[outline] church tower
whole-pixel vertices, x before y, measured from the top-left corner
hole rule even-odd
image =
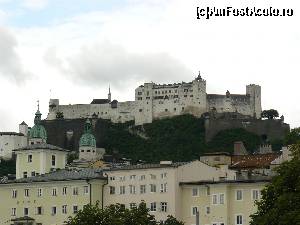
[[[88,118],[84,126],[84,132],[80,139],[79,144],[79,160],[91,161],[96,160],[97,155],[96,148],[96,140],[93,134],[92,133],[92,125],[89,119]]]
[[[111,95],[110,86],[109,84],[109,88],[108,99],[110,103],[111,101]]]
[[[41,117],[42,115],[40,111],[39,110],[39,101],[38,103],[38,108],[36,113],[35,114],[34,123],[35,125],[30,129],[29,134],[29,145],[37,144],[42,143],[46,143],[47,141],[47,134],[46,130],[42,124],[41,126]]]

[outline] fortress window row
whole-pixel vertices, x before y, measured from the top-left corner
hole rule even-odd
[[[49,195],[54,196],[58,196],[59,190],[58,192],[58,188],[53,188],[49,190]],[[74,195],[75,196],[80,194],[79,187],[73,187],[72,190],[72,195]],[[43,195],[43,190],[42,188],[38,188],[36,191],[36,196],[38,197],[42,197]],[[68,187],[63,187],[60,192],[61,192],[62,195],[65,196],[68,194]],[[88,193],[89,195],[89,187],[87,186],[83,186],[82,189],[83,194],[87,195]],[[30,197],[30,189],[24,189],[24,197]],[[12,198],[17,198],[18,196],[18,190],[12,190]]]

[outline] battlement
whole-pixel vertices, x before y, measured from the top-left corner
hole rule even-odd
[[[137,126],[146,123],[151,123],[153,120],[185,114],[191,114],[198,117],[207,112],[213,111],[219,113],[230,112],[234,112],[251,117],[260,118],[261,111],[261,86],[253,84],[247,85],[245,94],[231,94],[228,90],[224,95],[216,94],[207,94],[206,89],[206,81],[199,75],[193,81],[169,84],[144,83],[135,89],[135,101],[119,102],[117,100],[111,101],[111,93],[109,88],[108,99],[94,99],[91,104],[59,105],[59,99],[50,99],[49,106],[49,111],[47,120],[52,120],[62,116],[66,119],[91,118],[97,118],[108,119],[115,123],[122,123],[133,120]]]

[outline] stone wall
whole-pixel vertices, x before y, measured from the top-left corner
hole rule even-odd
[[[229,129],[242,128],[248,131],[256,134],[261,136],[265,136],[269,140],[283,139],[286,133],[289,132],[290,128],[289,124],[284,123],[282,120],[266,120],[256,119],[251,117],[247,117],[234,113],[223,114],[219,114],[217,118],[211,115],[206,117],[205,123],[206,137],[206,141],[210,141],[216,134],[223,130]]]

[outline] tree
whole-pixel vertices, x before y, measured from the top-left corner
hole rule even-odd
[[[251,215],[252,220],[249,225],[300,225],[300,166],[299,168],[300,160],[300,144],[296,144],[291,147],[293,158],[290,162],[285,162],[279,166],[276,170],[277,174],[262,192],[262,197],[261,201],[257,202],[258,210],[255,214]]]
[[[262,118],[273,119],[279,117],[279,114],[277,110],[271,109],[270,110],[266,110],[262,111],[261,116]]]
[[[295,128],[290,131],[292,132],[290,132],[285,136],[285,140],[284,141],[286,145],[288,145],[295,144],[300,142],[300,128]]]
[[[154,216],[149,214],[149,209],[147,209],[146,205],[143,201],[139,206],[133,209],[128,209],[123,206],[125,205],[118,204],[109,206],[101,210],[98,203],[95,205],[89,205],[85,206],[83,210],[81,210],[77,213],[75,217],[69,217],[68,221],[66,221],[66,225],[158,225],[159,223],[156,221]],[[169,216],[167,220],[160,224],[163,225],[184,225],[183,223],[176,220],[176,218]]]

